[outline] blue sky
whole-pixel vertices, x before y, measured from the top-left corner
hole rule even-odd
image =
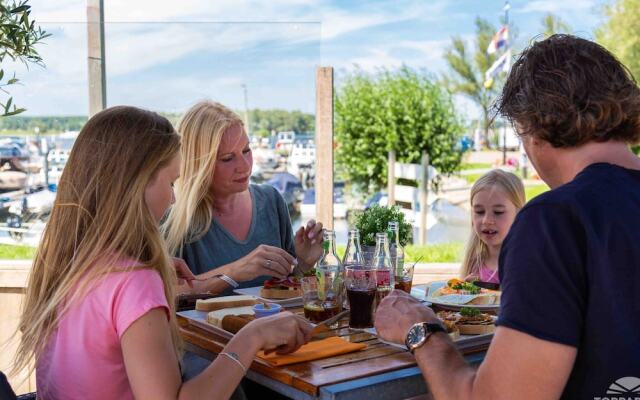
[[[247,85],[249,107],[295,109],[314,113],[315,101],[315,68],[320,65],[334,67],[337,84],[357,65],[364,71],[374,71],[379,68],[393,69],[405,64],[411,67],[426,69],[436,77],[448,70],[442,55],[455,35],[471,41],[474,35],[474,19],[479,16],[498,26],[504,2],[500,0],[379,1],[247,0],[186,0],[182,1],[150,0],[105,0],[108,105],[130,104],[161,111],[181,112],[200,98],[213,98],[239,110],[244,107],[242,84]],[[85,0],[31,0],[34,18],[53,34],[39,50],[48,68],[17,68],[24,85],[11,89],[15,101],[28,109],[27,115],[87,115],[86,4]],[[540,0],[536,1],[511,1],[510,20],[518,29],[517,47],[521,47],[540,32],[542,16],[551,11],[566,21],[581,37],[592,38],[594,29],[601,23],[602,0],[576,0],[569,2]],[[458,96],[455,105],[466,118],[474,118],[479,111],[468,101]]]

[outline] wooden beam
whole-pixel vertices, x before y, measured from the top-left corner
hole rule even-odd
[[[103,0],[87,0],[88,50],[89,96],[89,118],[106,107],[106,80],[104,26],[104,7]]]
[[[333,221],[334,217],[333,208],[333,132],[333,67],[318,67],[316,74],[316,173],[315,181],[316,197],[316,218],[320,222],[328,229],[333,229]]]

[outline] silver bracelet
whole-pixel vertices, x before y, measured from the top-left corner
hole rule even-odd
[[[242,363],[239,358],[239,357],[236,353],[230,352],[221,352],[220,355],[223,355],[232,360],[236,362],[242,369],[245,375],[247,373],[247,369]]]
[[[239,284],[234,280],[228,276],[224,274],[218,274],[220,275],[215,275],[219,278],[224,281],[230,286],[233,288],[238,288],[239,286]]]

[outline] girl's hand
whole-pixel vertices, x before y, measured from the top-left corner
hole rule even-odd
[[[317,222],[314,220],[309,220],[306,225],[299,228],[295,235],[294,242],[297,257],[301,264],[302,269],[305,271],[313,267],[322,255],[323,251],[322,247],[323,237],[323,228],[322,223]]]
[[[193,288],[193,280],[196,279],[192,272],[184,260],[176,257],[172,257],[173,262],[176,273],[178,280],[178,284],[181,285],[186,282],[189,287]]]
[[[290,312],[281,312],[275,315],[254,320],[239,332],[247,330],[247,334],[251,334],[255,338],[259,339],[260,349],[266,351],[275,351],[279,354],[284,354],[293,352],[310,340],[313,327],[310,323],[303,318]]]
[[[296,259],[284,250],[277,247],[265,245],[260,245],[249,254],[235,262],[232,270],[234,279],[241,282],[251,280],[257,277],[265,275],[283,279],[287,277],[292,271],[292,266],[298,265]]]

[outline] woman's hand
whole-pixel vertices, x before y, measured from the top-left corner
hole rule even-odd
[[[228,274],[232,276],[234,280],[242,282],[254,279],[257,277],[265,275],[283,279],[287,277],[292,271],[292,266],[298,265],[296,259],[284,250],[277,247],[265,245],[260,245],[249,254],[235,262]]]
[[[305,271],[313,267],[322,255],[323,251],[322,247],[323,237],[323,228],[322,223],[318,223],[314,220],[309,220],[306,225],[299,228],[295,235],[294,242],[296,252],[301,268]]]
[[[189,287],[193,289],[193,280],[196,279],[192,272],[184,260],[176,257],[172,257],[173,262],[176,273],[178,280],[178,285],[182,285],[186,282]]]
[[[247,334],[251,334],[253,338],[257,338],[259,340],[260,349],[267,351],[275,351],[279,354],[284,354],[293,352],[311,339],[313,327],[310,323],[303,318],[290,312],[281,312],[275,315],[254,320],[239,332],[247,330]]]

